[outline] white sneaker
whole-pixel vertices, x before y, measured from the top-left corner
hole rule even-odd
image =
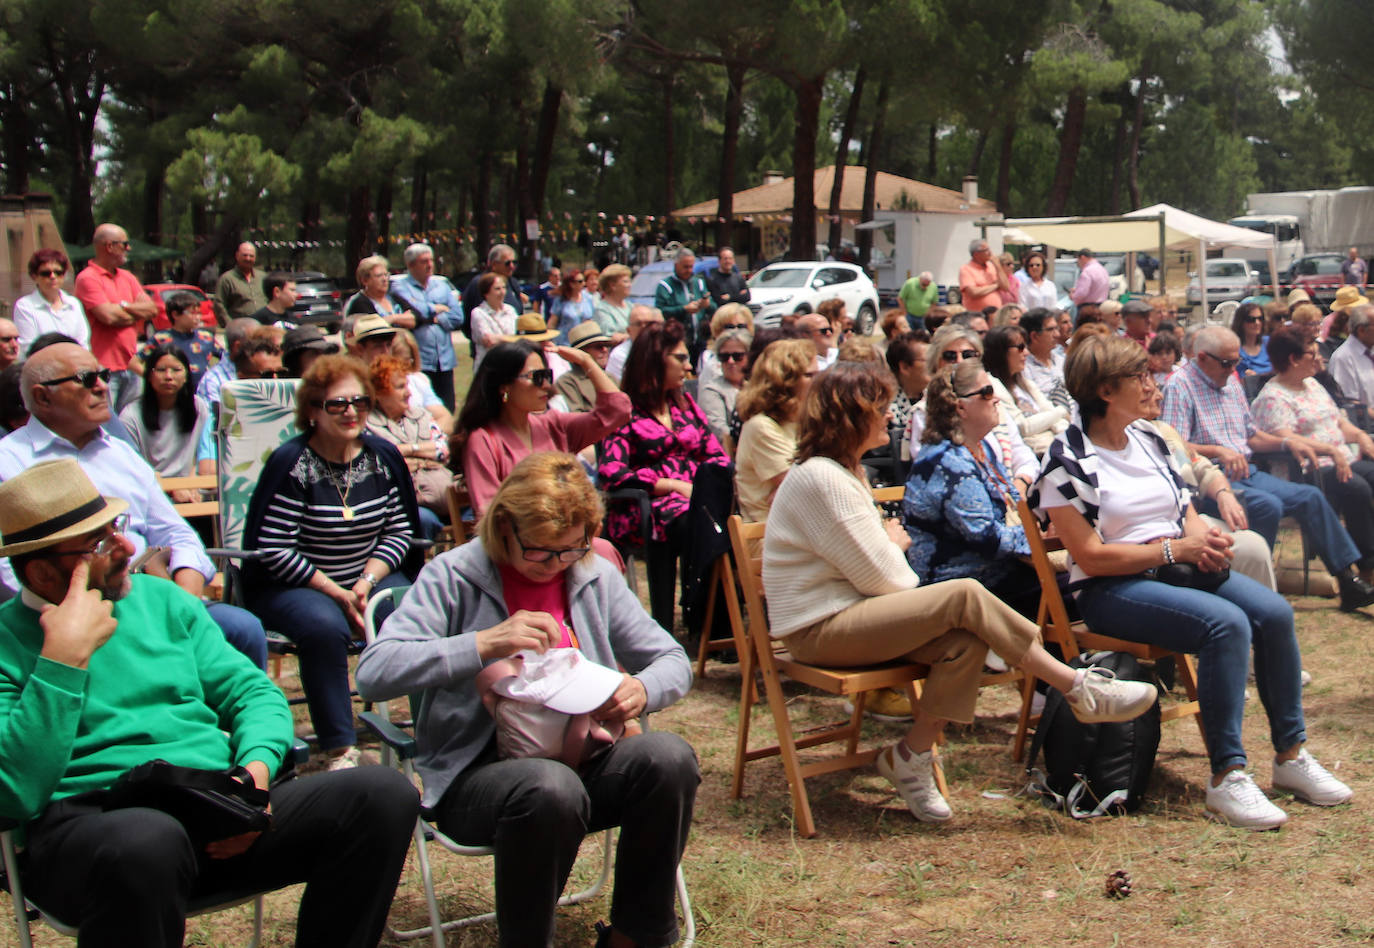
[[[1316,761],[1304,748],[1295,759],[1281,764],[1276,762],[1273,769],[1273,787],[1276,792],[1285,792],[1309,804],[1320,806],[1333,806],[1347,802],[1353,795],[1351,788],[1336,778]]]
[[[1277,829],[1287,821],[1287,814],[1272,803],[1247,773],[1240,769],[1227,772],[1218,786],[1213,787],[1209,782],[1206,794],[1206,809],[1209,817],[1231,826],[1259,831]]]
[[[1071,709],[1078,720],[1087,723],[1129,721],[1146,712],[1157,701],[1157,689],[1152,683],[1118,680],[1111,670],[1093,666],[1080,671],[1077,681],[1065,696]]]
[[[902,741],[881,751],[876,760],[876,771],[894,785],[915,818],[923,822],[942,822],[951,818],[953,812],[939,790],[935,779],[933,750],[922,753],[914,753]]]
[[[326,772],[332,772],[356,768],[362,763],[362,755],[356,746],[350,746],[341,754],[331,757],[326,768]]]

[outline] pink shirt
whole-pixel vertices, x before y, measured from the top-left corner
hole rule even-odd
[[[1104,302],[1108,298],[1110,283],[1109,276],[1104,266],[1094,259],[1081,269],[1077,280],[1070,293],[1071,300],[1076,304]]]
[[[552,410],[529,416],[531,442],[528,446],[515,431],[498,421],[471,433],[464,448],[463,466],[474,512],[479,518],[504,479],[518,462],[531,453],[545,451],[577,452],[601,439],[627,422],[632,411],[629,397],[622,392],[598,393],[594,410],[588,413],[567,413]]]
[[[145,296],[142,286],[130,271],[121,268],[111,273],[91,260],[77,276],[75,282],[75,293],[86,312],[91,327],[90,349],[102,366],[115,371],[126,370],[138,347],[138,323],[119,327],[107,325],[91,315],[94,306],[133,302]]]
[[[505,602],[509,615],[521,610],[547,613],[557,621],[562,631],[561,638],[556,648],[579,647],[575,631],[570,624],[567,596],[567,584],[564,575],[560,573],[553,579],[542,583],[529,580],[509,564],[497,564],[502,583]],[[517,550],[512,553],[519,555]]]
[[[1005,301],[1000,291],[995,289],[990,292],[979,295],[972,292],[971,287],[978,285],[993,284],[998,283],[998,269],[995,261],[990,259],[982,266],[972,261],[965,264],[959,270],[959,285],[964,309],[971,311],[978,311],[989,305],[1000,307]]]

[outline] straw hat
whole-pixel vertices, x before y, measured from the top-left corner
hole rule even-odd
[[[354,323],[352,339],[355,344],[371,338],[382,337],[393,337],[396,333],[396,329],[381,316],[374,313],[370,313],[363,316]]]
[[[569,345],[573,348],[580,350],[597,343],[610,343],[612,340],[594,320],[587,320],[572,329],[569,334]]]
[[[1286,304],[1290,309],[1303,302],[1311,302],[1311,297],[1305,290],[1300,287],[1295,287],[1288,294],[1286,300]]]
[[[121,499],[103,497],[74,458],[65,458],[34,465],[15,477],[0,484],[0,556],[15,556],[85,535],[111,522],[128,509],[128,503]]]
[[[1344,285],[1338,289],[1335,299],[1330,308],[1333,313],[1350,307],[1369,303],[1369,299],[1360,293],[1359,287],[1352,285]]]
[[[512,335],[501,335],[501,339],[506,342],[516,342],[520,341],[541,342],[554,338],[558,335],[558,331],[548,329],[544,317],[538,313],[528,312],[519,316],[516,322],[516,333]]]

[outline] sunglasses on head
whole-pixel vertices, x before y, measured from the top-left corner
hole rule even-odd
[[[718,359],[722,362],[745,362],[747,355],[745,352],[723,352],[718,354]]]
[[[949,363],[955,363],[959,361],[979,357],[979,353],[974,349],[967,349],[965,350],[951,350],[942,352],[940,357],[942,361]]]
[[[961,399],[980,397],[986,400],[990,400],[996,397],[993,385],[989,383],[975,390],[965,393],[956,393],[957,397]]]
[[[356,395],[349,397],[338,397],[325,399],[315,403],[315,407],[321,407],[328,413],[334,415],[342,415],[351,407],[355,409],[358,414],[364,414],[371,410],[372,399],[365,395]]]
[[[520,373],[517,377],[528,381],[533,385],[537,387],[552,383],[554,374],[552,369],[546,369],[533,370],[528,372]]]
[[[42,385],[52,387],[73,381],[88,389],[95,389],[97,382],[108,383],[111,376],[111,370],[107,368],[102,368],[98,370],[83,370],[68,376],[42,381]]]

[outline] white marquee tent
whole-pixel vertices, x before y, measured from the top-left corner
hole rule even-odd
[[[1158,249],[1161,261],[1160,280],[1164,280],[1164,250],[1196,249],[1199,261],[1204,260],[1208,248],[1224,246],[1265,250],[1270,263],[1270,274],[1277,276],[1273,235],[1214,221],[1162,203],[1114,217],[1077,217],[1026,219],[1008,219],[1004,222],[986,221],[979,223],[986,226],[1005,226],[1003,241],[1010,243],[1040,243],[1064,250],[1091,249],[1096,253],[1128,253]],[[1199,267],[1199,275],[1204,300],[1206,296],[1205,267]]]

